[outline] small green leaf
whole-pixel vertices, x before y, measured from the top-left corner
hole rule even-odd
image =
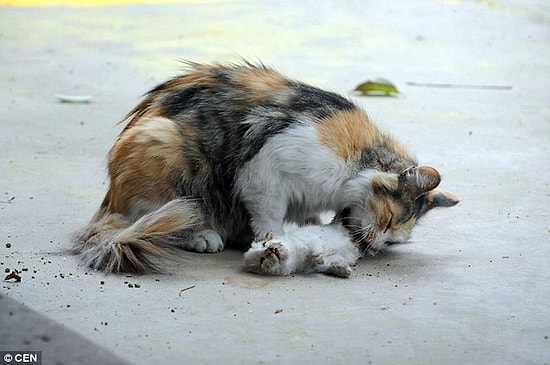
[[[399,94],[398,90],[394,84],[388,80],[379,78],[372,80],[368,80],[358,85],[358,86],[354,89],[364,95],[377,94],[382,94],[388,96],[392,94]]]
[[[89,103],[92,98],[92,96],[88,95],[70,95],[56,94],[55,96],[60,102],[65,103]]]

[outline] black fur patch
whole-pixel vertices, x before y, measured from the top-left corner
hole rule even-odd
[[[171,118],[180,113],[194,107],[199,104],[204,100],[202,95],[207,89],[203,86],[187,86],[171,92],[161,98],[160,103],[166,111],[167,117]]]
[[[387,144],[379,144],[377,145],[368,147],[362,151],[360,160],[363,168],[369,168],[389,172],[400,173],[407,168],[417,165],[416,161],[412,160],[406,160]]]
[[[332,114],[336,111],[357,109],[356,108],[355,104],[339,95],[307,85],[299,83],[294,84],[296,92],[290,101],[288,107],[297,112],[305,112],[321,119],[325,118]]]

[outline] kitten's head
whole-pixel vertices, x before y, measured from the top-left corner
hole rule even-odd
[[[408,168],[399,174],[387,173],[377,174],[370,179],[371,194],[365,194],[368,198],[361,202],[355,202],[338,214],[336,218],[342,221],[344,226],[348,228],[357,244],[365,251],[376,251],[385,243],[399,243],[407,241],[411,231],[418,219],[431,209],[437,207],[449,207],[458,203],[458,199],[454,195],[436,189],[441,180],[439,173],[433,168],[424,166]]]

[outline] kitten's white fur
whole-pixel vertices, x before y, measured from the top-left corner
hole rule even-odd
[[[255,241],[245,255],[245,269],[259,274],[274,275],[287,275],[295,273],[302,273],[319,272],[344,277],[349,277],[352,271],[351,266],[355,264],[361,255],[359,250],[352,240],[346,228],[337,223],[327,225],[306,225],[279,236],[268,237],[263,241]]]

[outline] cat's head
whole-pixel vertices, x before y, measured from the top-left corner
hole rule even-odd
[[[350,231],[356,243],[365,251],[376,251],[385,243],[399,243],[407,241],[414,226],[419,218],[434,207],[448,207],[457,204],[458,200],[454,195],[436,189],[441,180],[439,173],[433,168],[424,166],[407,168],[399,174],[389,173],[379,173],[369,177],[369,193],[363,194],[364,200],[355,201],[339,213],[336,218],[342,222]]]

